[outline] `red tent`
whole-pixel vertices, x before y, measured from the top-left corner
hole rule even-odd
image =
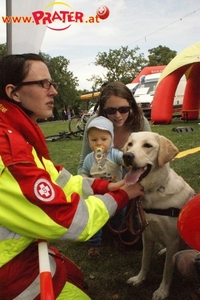
[[[151,115],[151,121],[155,124],[170,123],[172,119],[172,114],[174,97],[176,89],[181,78],[185,74],[187,81],[185,90],[184,95],[182,109],[182,118],[189,120],[194,120],[198,119],[199,115],[200,107],[200,86],[199,82],[200,66],[200,42],[197,42],[184,50],[177,55],[166,67],[163,71],[157,85],[153,100]]]

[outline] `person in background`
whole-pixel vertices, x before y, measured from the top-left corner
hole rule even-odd
[[[67,115],[67,111],[64,107],[62,110],[62,116],[64,123],[66,121],[68,117]]]
[[[145,117],[141,109],[137,104],[132,93],[124,83],[117,81],[108,84],[105,86],[100,95],[99,102],[98,116],[103,116],[108,119],[113,123],[114,133],[114,137],[113,146],[119,150],[121,150],[128,139],[129,135],[133,132],[142,131],[151,131],[150,125],[148,121]],[[87,122],[83,138],[82,148],[81,155],[78,167],[77,174],[83,174],[83,162],[86,156],[92,151],[89,145],[89,142],[87,136],[87,129],[91,121],[95,119],[98,115],[94,115]],[[114,217],[112,226],[116,226],[122,223],[123,214],[121,213]],[[142,241],[140,238],[137,243],[133,246],[137,250],[142,250]],[[123,169],[123,178],[127,170]],[[118,217],[118,223],[115,222]],[[136,227],[138,221],[136,219]]]
[[[116,183],[101,179],[85,178],[81,176],[74,176],[61,166],[54,165],[49,155],[44,136],[37,123],[37,118],[47,118],[51,116],[54,105],[54,98],[57,94],[57,83],[53,82],[47,66],[40,55],[28,53],[25,54],[11,55],[3,57],[0,61],[0,171],[0,243],[1,247],[0,264],[0,300],[17,299],[32,299],[37,300],[41,299],[37,243],[38,239],[43,240],[52,240],[85,241],[92,237],[112,216],[128,204],[129,200],[143,194],[142,187],[138,184],[131,186],[126,185],[123,180]],[[49,247],[49,258],[52,275],[54,293],[55,299],[73,299],[90,300],[81,270],[54,247]]]
[[[71,106],[69,107],[71,118],[74,116],[74,112]]]
[[[54,105],[53,112],[53,117],[55,121],[59,119],[59,114],[57,109]]]
[[[71,120],[71,111],[68,107],[66,114],[67,112],[67,119],[70,120]]]
[[[90,147],[92,152],[87,155],[84,160],[83,165],[83,172],[82,176],[97,178],[103,178],[115,182],[122,180],[122,157],[123,153],[120,150],[113,148],[113,142],[114,136],[113,127],[113,123],[104,117],[100,116],[92,120],[87,128],[87,135]],[[89,246],[88,255],[90,258],[97,257],[101,254],[99,250],[101,244],[102,238],[102,228],[89,240]]]

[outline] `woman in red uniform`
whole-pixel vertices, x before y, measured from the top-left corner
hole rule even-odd
[[[23,299],[40,299],[40,290],[37,243],[38,239],[52,240],[61,238],[72,241],[85,241],[95,235],[93,223],[98,223],[100,228],[106,223],[108,219],[125,206],[129,200],[143,194],[142,187],[138,184],[131,186],[125,185],[123,181],[115,184],[105,180],[86,178],[78,175],[73,177],[64,167],[54,165],[49,156],[44,137],[36,122],[38,118],[47,118],[51,116],[54,105],[54,97],[57,93],[57,84],[52,81],[49,71],[41,56],[34,54],[25,54],[21,55],[8,55],[0,60],[0,187],[0,300]],[[83,275],[78,267],[59,253],[57,249],[49,248],[49,256],[55,296],[58,300],[65,299],[90,299],[84,287]]]

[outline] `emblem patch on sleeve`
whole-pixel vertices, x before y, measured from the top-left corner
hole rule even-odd
[[[39,200],[43,201],[48,202],[54,199],[55,195],[55,192],[51,184],[48,180],[44,179],[39,179],[35,182],[34,187],[34,191],[35,195]]]

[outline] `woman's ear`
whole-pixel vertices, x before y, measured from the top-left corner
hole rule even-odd
[[[19,96],[17,90],[15,90],[15,86],[11,84],[9,84],[5,87],[5,91],[8,97],[13,100],[17,102],[20,102]]]

